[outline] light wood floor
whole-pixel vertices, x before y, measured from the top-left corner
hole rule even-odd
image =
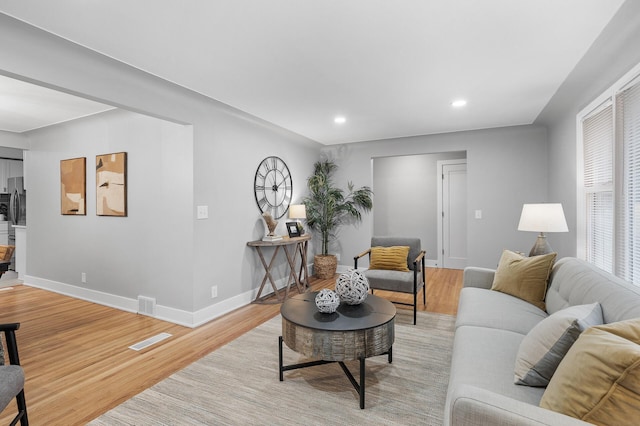
[[[17,285],[10,289],[0,289],[0,323],[21,322],[21,327],[17,333],[20,358],[27,377],[25,388],[29,419],[32,425],[83,425],[175,372],[277,315],[280,308],[279,304],[250,304],[195,329],[180,326],[148,317],[129,313],[23,285]],[[419,310],[455,315],[462,282],[462,271],[428,268],[427,273],[427,308],[420,303]],[[131,345],[162,332],[171,333],[172,337],[159,344],[138,352],[128,349]],[[7,424],[15,411],[15,403],[11,403],[0,415],[0,424]],[[336,281],[311,279],[312,289],[333,288]],[[375,294],[397,301],[410,300],[410,296],[379,291]]]

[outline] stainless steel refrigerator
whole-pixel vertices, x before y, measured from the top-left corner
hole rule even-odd
[[[24,184],[23,177],[13,177],[8,179],[8,190],[10,195],[10,199],[8,217],[9,222],[8,227],[9,234],[8,241],[9,245],[15,245],[15,228],[11,225],[26,225],[26,192],[24,188]]]

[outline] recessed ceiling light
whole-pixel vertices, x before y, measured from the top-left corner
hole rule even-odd
[[[457,99],[459,100],[455,100],[450,104],[454,107],[462,107],[466,105],[467,103],[467,101],[463,99]]]
[[[343,116],[336,116],[334,119],[334,123],[339,124],[344,124],[346,122],[346,118]]]

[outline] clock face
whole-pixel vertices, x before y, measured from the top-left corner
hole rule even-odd
[[[271,156],[264,159],[257,168],[255,176],[254,187],[255,198],[259,208],[262,213],[269,212],[274,219],[279,219],[284,215],[289,207],[292,196],[292,178],[289,170],[285,162],[278,157]]]

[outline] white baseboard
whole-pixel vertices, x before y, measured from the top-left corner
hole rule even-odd
[[[132,299],[103,292],[80,287],[55,281],[28,275],[24,275],[23,280],[23,284],[29,286],[39,288],[61,294],[92,302],[130,312],[137,313],[138,303],[136,299]]]
[[[178,309],[168,306],[156,304],[154,318],[192,328],[197,327],[236,309],[251,303],[255,298],[258,292],[257,288],[224,300],[193,312]],[[106,306],[132,313],[138,313],[138,300],[89,289],[25,274],[23,284]],[[276,286],[279,290],[285,288],[288,277],[276,280]],[[261,297],[273,294],[271,287],[266,283]]]

